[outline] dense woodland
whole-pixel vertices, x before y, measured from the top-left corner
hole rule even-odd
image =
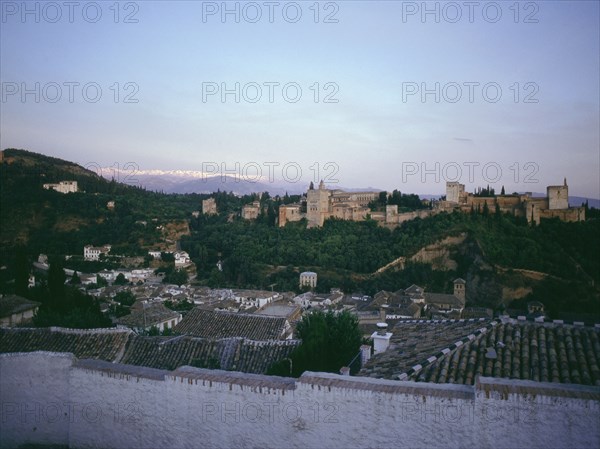
[[[188,251],[197,269],[197,282],[214,287],[274,288],[281,291],[298,289],[298,272],[311,269],[319,274],[318,290],[326,292],[332,287],[340,287],[348,292],[356,290],[371,294],[381,289],[394,290],[416,283],[431,291],[451,292],[453,276],[477,277],[481,259],[493,268],[491,276],[496,274],[493,267],[534,270],[555,276],[535,287],[532,296],[549,305],[552,310],[594,311],[598,309],[598,286],[600,282],[600,222],[596,209],[587,210],[588,221],[578,223],[565,223],[558,220],[543,220],[540,226],[529,226],[525,221],[487,208],[467,214],[455,212],[409,221],[392,230],[378,226],[375,221],[355,222],[328,220],[322,228],[307,229],[305,221],[290,223],[281,228],[276,226],[277,210],[280,204],[299,201],[299,196],[270,197],[267,193],[238,197],[230,193],[168,195],[108,181],[74,164],[19,150],[5,150],[5,160],[0,166],[0,239],[3,249],[0,262],[8,267],[0,275],[0,289],[10,290],[10,280],[14,278],[16,249],[21,248],[30,264],[41,252],[50,255],[81,254],[84,244],[113,244],[113,253],[128,255],[143,255],[162,238],[157,226],[173,220],[188,220],[192,234],[181,239],[181,249]],[[411,256],[424,246],[458,233],[467,233],[470,244],[478,251],[454,254],[459,267],[453,272],[435,271],[427,264],[409,264],[403,271],[389,271],[376,276],[372,275],[377,269],[401,256]],[[379,197],[378,205],[399,204],[401,208],[430,207],[415,196],[396,191]],[[67,195],[42,189],[42,183],[73,179],[78,181],[81,192]],[[261,202],[262,212],[255,222],[244,221],[238,216],[242,205],[257,200]],[[192,217],[192,211],[201,210],[201,200],[210,196],[215,197],[220,215]],[[79,261],[76,269],[92,271],[100,267]],[[107,209],[107,201],[116,201],[114,210]]]

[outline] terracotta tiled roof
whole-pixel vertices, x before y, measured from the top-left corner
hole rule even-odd
[[[421,287],[414,284],[413,284],[403,291],[407,294],[422,294],[424,291],[425,290]]]
[[[38,302],[31,301],[27,299],[17,295],[8,295],[10,296],[0,297],[0,317],[7,317],[13,314],[23,312],[40,306],[41,304]]]
[[[532,323],[500,323],[470,342],[455,349],[417,373],[410,376],[412,380],[442,383],[456,383],[473,384],[477,373],[484,376],[550,382],[569,383],[600,386],[600,330],[591,328],[556,325],[544,325]]]
[[[462,307],[463,305],[462,301],[458,298],[452,294],[432,293],[425,293],[425,300],[427,304],[448,304],[454,307]]]
[[[485,322],[477,320],[467,321],[450,321],[442,320],[438,322],[420,320],[418,321],[400,321],[391,329],[392,335],[389,348],[383,353],[374,355],[368,363],[361,370],[358,375],[363,376],[397,380],[399,375],[406,372],[414,366],[465,336],[484,326]]]
[[[489,318],[489,319],[493,318],[493,310],[489,308],[481,307],[467,307],[462,310],[461,318],[469,319],[470,318]]]
[[[152,303],[145,305],[143,303],[141,309],[136,306],[140,302],[136,302],[132,308],[131,313],[120,318],[119,317],[118,323],[132,328],[147,328],[161,323],[168,320],[173,320],[178,318],[180,314],[167,308],[161,303]]]
[[[269,340],[282,338],[284,334],[286,319],[283,317],[274,317],[258,315],[204,310],[200,308],[195,308],[191,310],[175,328],[176,332],[204,338],[218,338],[241,337],[253,340]]]
[[[10,329],[0,329],[0,352],[26,352],[41,351],[64,352],[72,353],[78,358],[89,358],[113,361],[131,334],[131,331],[113,329],[100,331],[96,330],[77,330],[42,328],[37,329],[25,328],[14,328]]]
[[[360,376],[441,383],[474,384],[477,375],[491,377],[600,386],[600,329],[580,326],[509,321],[505,322],[478,319],[480,320],[399,321],[393,329],[389,348],[383,353],[374,356],[359,373]]]
[[[137,336],[128,340],[123,356],[118,362],[123,363],[172,370],[180,366],[190,365],[253,373],[265,373],[272,364],[289,356],[290,352],[300,343],[296,340],[256,342],[240,338],[233,338],[214,340],[184,336],[165,339],[142,337]]]
[[[160,369],[172,370],[181,366],[190,365],[251,373],[262,374],[274,363],[288,357],[293,349],[301,343],[297,340],[285,340],[253,341],[241,338],[232,338],[217,340],[212,340],[187,336],[171,337],[144,337],[127,330],[108,329],[104,330],[32,329],[0,329],[0,352],[31,352],[36,351],[69,352],[81,359],[92,359]]]
[[[254,341],[244,339],[241,343],[230,363],[226,369],[251,373],[265,373],[272,364],[289,356],[293,349],[300,344],[300,340],[284,340]]]

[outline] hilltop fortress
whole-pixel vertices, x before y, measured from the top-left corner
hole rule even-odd
[[[395,225],[419,217],[423,218],[437,211],[425,209],[399,214],[397,205],[387,205],[385,211],[375,211],[370,209],[369,204],[379,198],[381,191],[362,191],[350,192],[338,189],[327,189],[322,180],[317,189],[310,187],[306,195],[306,213],[303,212],[304,206],[298,203],[279,206],[279,226],[285,226],[286,222],[298,221],[305,217],[308,222],[308,227],[321,227],[325,220],[331,218],[354,221],[363,221],[369,217],[383,225]]]
[[[380,193],[376,191],[354,192],[347,192],[340,190],[327,190],[322,180],[319,185],[318,189],[309,188],[307,195],[307,218],[309,227],[322,226],[326,218],[337,218],[346,220],[359,221],[364,220],[370,211],[368,204],[377,199]]]
[[[383,226],[394,226],[418,217],[423,218],[444,211],[460,210],[467,213],[473,210],[481,210],[486,206],[493,213],[498,205],[500,212],[520,217],[525,217],[529,223],[539,224],[541,219],[557,217],[562,221],[585,221],[585,207],[569,207],[568,198],[568,186],[565,178],[563,185],[547,186],[547,197],[533,197],[531,193],[487,196],[479,196],[466,192],[464,183],[446,182],[446,199],[434,202],[432,209],[424,209],[408,212],[399,212],[397,205],[387,205],[384,211],[374,211],[369,208],[369,204],[379,198],[381,191],[369,191],[349,192],[337,189],[327,189],[322,180],[316,190],[311,184],[306,195],[306,213],[303,204],[297,203],[279,206],[279,226],[285,226],[286,222],[298,221],[306,217],[309,227],[321,227],[326,219],[333,218],[355,221],[363,221],[369,217]]]
[[[568,185],[565,177],[563,185],[547,186],[547,197],[533,197],[531,193],[491,196],[476,196],[465,191],[465,185],[457,182],[446,182],[446,200],[440,202],[439,207],[445,210],[452,210],[457,208],[464,212],[468,212],[472,209],[483,209],[485,204],[492,213],[495,209],[497,204],[501,212],[520,217],[525,217],[529,223],[539,224],[541,219],[557,217],[561,220],[569,222],[585,221],[585,207],[569,207],[568,198]]]

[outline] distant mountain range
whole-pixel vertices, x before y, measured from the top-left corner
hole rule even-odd
[[[306,192],[309,183],[301,181],[295,183],[287,182],[268,182],[268,179],[254,181],[232,176],[223,176],[203,173],[199,171],[175,170],[141,170],[134,172],[123,170],[119,171],[112,168],[103,168],[96,171],[108,181],[113,178],[117,181],[134,186],[141,186],[148,190],[159,192],[184,194],[189,193],[211,193],[217,190],[231,192],[240,195],[268,191],[271,195],[302,194]],[[347,188],[340,186],[329,185],[328,188],[337,188],[348,191],[382,190],[370,187],[358,188]]]
[[[145,189],[158,192],[183,194],[190,193],[212,193],[218,190],[230,192],[239,195],[268,191],[272,195],[299,194],[306,191],[307,186],[300,182],[296,184],[288,183],[269,183],[268,179],[255,181],[231,176],[223,176],[203,173],[199,171],[175,170],[141,170],[134,172],[116,170],[112,168],[104,168],[98,171],[104,178],[109,180],[113,178],[126,184],[144,187]]]
[[[231,176],[217,176],[205,174],[198,171],[176,170],[165,171],[161,170],[148,170],[138,171],[134,174],[125,171],[117,173],[113,168],[108,169],[102,169],[100,173],[107,179],[117,175],[119,181],[132,185],[138,185],[152,191],[183,194],[190,193],[211,193],[217,190],[231,192],[240,195],[268,191],[271,195],[298,194],[304,194],[308,187],[306,183],[301,182],[295,183],[275,182],[271,183],[266,180],[253,182],[243,179],[237,179]],[[579,206],[587,201],[590,207],[600,208],[600,199],[594,199],[576,196],[569,196],[569,202],[571,206]],[[369,187],[359,188],[347,188],[337,185],[336,188],[348,191],[383,190],[378,188]],[[423,199],[437,199],[442,195],[418,194]],[[545,197],[545,193],[534,192],[533,197]]]

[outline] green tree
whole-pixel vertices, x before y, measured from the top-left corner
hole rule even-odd
[[[112,321],[101,312],[97,301],[90,296],[84,294],[72,287],[65,287],[58,303],[53,302],[43,301],[42,305],[34,317],[33,321],[35,326],[39,327],[58,326],[72,328],[90,328],[113,327]]]
[[[188,281],[188,276],[187,272],[183,269],[178,269],[169,272],[168,271],[163,280],[163,283],[175,284],[180,286],[184,284]]]
[[[56,309],[63,309],[65,305],[65,286],[66,276],[62,265],[60,261],[55,261],[50,264],[48,274],[49,304]]]
[[[175,260],[174,254],[170,252],[161,252],[161,260],[164,262],[174,262]]]
[[[332,311],[327,312],[317,311],[304,316],[297,326],[297,335],[302,341],[301,345],[291,353],[289,360],[284,359],[273,365],[269,371],[270,374],[290,376],[290,363],[292,377],[299,377],[305,370],[338,373],[341,367],[347,366],[358,353],[362,338],[358,325],[358,318],[353,314],[347,311],[336,314]]]
[[[152,262],[154,258],[150,254],[146,254],[144,257],[143,267],[146,268],[148,268],[149,267],[151,262]]]
[[[383,191],[379,193],[379,203],[381,206],[385,206],[387,205],[387,201],[388,195],[386,191]]]
[[[104,287],[108,285],[108,284],[107,280],[103,277],[99,275],[97,275],[96,278],[96,283],[98,287]]]
[[[79,285],[81,284],[81,280],[76,270],[74,272],[69,282],[72,285]]]
[[[124,306],[131,306],[135,303],[136,299],[134,295],[129,291],[123,291],[119,292],[115,295],[114,300]]]
[[[495,218],[498,220],[500,220],[502,216],[501,210],[498,201],[496,201],[495,204]]]
[[[488,217],[489,215],[489,208],[487,204],[487,201],[485,201],[483,207],[482,214],[484,217]]]
[[[119,273],[116,278],[114,282],[115,285],[125,285],[129,283],[123,273]]]
[[[22,296],[26,296],[28,292],[29,270],[29,264],[23,247],[18,247],[15,258],[15,294]]]

